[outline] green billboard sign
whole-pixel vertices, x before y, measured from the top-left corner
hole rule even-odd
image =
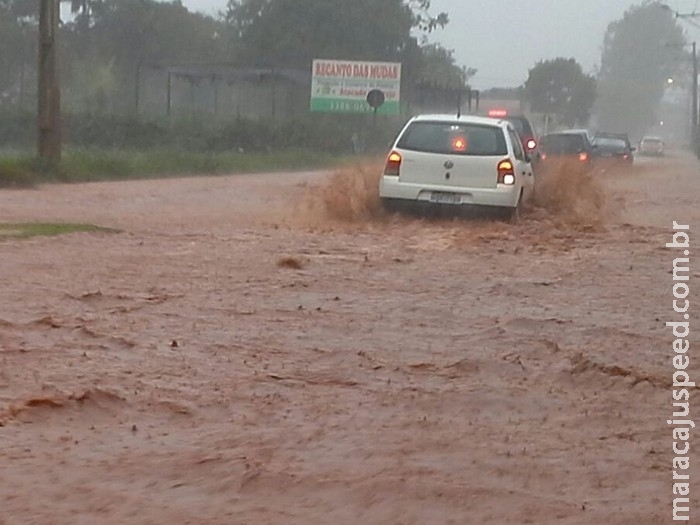
[[[313,61],[311,104],[311,111],[320,112],[355,113],[370,113],[375,111],[366,99],[371,90],[380,90],[385,98],[383,104],[377,108],[377,114],[396,115],[400,114],[401,63],[328,60],[317,59]]]

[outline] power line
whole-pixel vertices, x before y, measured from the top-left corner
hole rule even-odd
[[[700,13],[697,12],[695,7],[691,13],[681,13],[672,8],[666,4],[661,4],[661,8],[671,12],[675,18],[679,18],[684,20],[691,25],[697,28],[700,28],[700,24],[694,21],[695,18],[700,18]],[[696,4],[697,7],[697,1]]]

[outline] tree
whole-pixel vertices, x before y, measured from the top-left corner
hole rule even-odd
[[[436,15],[432,15],[430,11],[431,7],[431,0],[408,0],[407,4],[413,16],[413,27],[424,33],[429,33],[440,27],[444,27],[449,21],[448,13],[442,12]]]
[[[667,78],[689,61],[683,49],[685,41],[681,27],[676,23],[671,12],[662,8],[659,2],[647,2],[641,5],[631,7],[621,19],[610,24],[605,35],[601,60],[601,67],[598,79],[599,91],[596,112],[601,128],[623,131],[633,134],[642,134],[648,126],[656,120],[655,114],[664,92]]]
[[[32,17],[38,20],[39,8],[39,2],[35,1],[17,0],[0,0],[0,9],[4,10],[3,16],[8,14],[16,20],[27,17]]]
[[[84,31],[88,29],[92,21],[92,14],[95,6],[101,2],[101,0],[62,0],[66,2],[70,1],[71,7],[71,11],[75,16],[75,26]]]
[[[27,78],[30,69],[34,70],[36,59],[36,20],[31,20],[30,16],[36,14],[38,2],[32,2],[34,9],[30,9],[28,3],[17,0],[0,0],[0,72],[0,105],[11,103],[21,102],[28,83]]]
[[[476,70],[460,67],[456,64],[453,51],[449,50],[438,44],[426,44],[420,47],[421,55],[417,75],[424,79],[428,79],[444,86],[463,87],[466,83],[476,72]]]
[[[524,87],[524,97],[530,103],[532,111],[558,116],[560,122],[570,126],[587,123],[595,99],[596,89],[596,83],[593,77],[584,73],[580,65],[572,58],[559,58],[539,62],[529,71],[529,75]]]
[[[342,58],[347,59],[400,61],[409,57],[415,58],[419,55],[417,38],[413,35],[414,29],[424,34],[448,22],[445,12],[433,17],[429,14],[430,4],[429,0],[352,0],[229,0],[226,19],[232,29],[234,37],[241,47],[241,58],[247,62],[271,65],[287,64],[297,67],[307,67],[314,58]]]
[[[80,88],[66,91],[74,95],[66,101],[103,112],[109,109],[132,107],[137,72],[141,64],[149,62],[215,62],[227,58],[224,42],[218,37],[225,29],[223,23],[202,14],[189,12],[180,2],[158,2],[154,0],[78,0],[71,4],[78,10],[76,19],[64,27],[67,52],[64,67],[65,83]]]

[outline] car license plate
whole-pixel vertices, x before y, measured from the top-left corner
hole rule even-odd
[[[461,204],[461,196],[455,193],[437,192],[432,192],[430,198],[431,202],[442,204]]]

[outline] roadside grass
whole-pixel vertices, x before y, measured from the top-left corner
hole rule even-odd
[[[45,237],[84,232],[118,233],[119,230],[112,229],[89,224],[73,223],[40,223],[31,222],[27,223],[0,223],[0,241],[10,239],[26,239],[34,237]]]
[[[12,154],[8,155],[0,155],[0,187],[31,187],[37,183],[37,163],[31,157],[18,154]]]
[[[290,150],[268,153],[197,153],[167,149],[163,150],[132,151],[120,150],[69,150],[64,151],[60,164],[56,167],[48,166],[29,154],[17,153],[0,153],[0,187],[24,188],[47,182],[81,182],[173,177],[189,175],[212,175],[326,168],[335,167],[346,163],[349,158],[325,153],[321,153],[302,150]]]

